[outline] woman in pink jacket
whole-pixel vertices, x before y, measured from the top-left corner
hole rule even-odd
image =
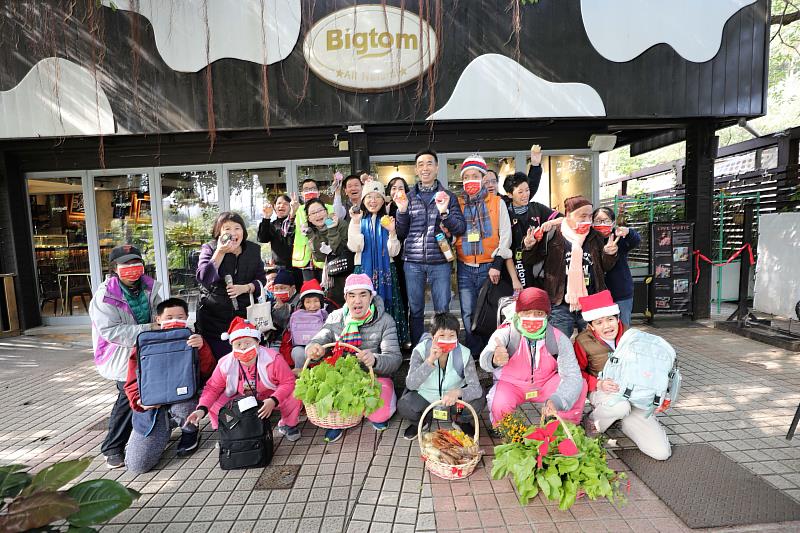
[[[234,398],[255,394],[261,405],[258,412],[260,418],[268,418],[277,407],[282,417],[277,428],[279,432],[292,442],[300,438],[300,432],[297,428],[299,414],[302,404],[294,398],[295,376],[284,359],[274,350],[259,345],[260,333],[257,328],[240,317],[236,317],[231,324],[229,330],[221,336],[232,344],[233,351],[220,359],[215,370],[203,389],[197,408],[187,419],[187,423],[197,425],[206,414],[210,414],[212,428],[217,429],[219,410]]]

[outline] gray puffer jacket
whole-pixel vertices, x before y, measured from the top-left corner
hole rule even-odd
[[[372,299],[376,312],[371,321],[363,325],[360,329],[362,339],[361,350],[371,350],[376,358],[374,369],[376,375],[383,377],[390,377],[401,366],[402,358],[394,319],[385,312],[382,299],[377,295]],[[339,338],[344,327],[344,308],[334,311],[329,315],[322,329],[314,336],[310,342],[322,345],[334,342]]]

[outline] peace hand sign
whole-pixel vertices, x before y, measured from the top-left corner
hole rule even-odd
[[[537,228],[529,227],[523,242],[524,247],[528,250],[532,248],[534,245],[541,237],[537,238]]]
[[[293,218],[297,211],[300,205],[297,193],[292,193],[291,197],[290,208],[290,217]]]
[[[618,251],[618,247],[617,243],[621,237],[612,235],[610,235],[607,243],[603,249],[604,253],[611,255],[616,255]]]

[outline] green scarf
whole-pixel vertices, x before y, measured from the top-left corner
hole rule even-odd
[[[360,320],[350,316],[350,312],[349,307],[345,309],[344,317],[343,317],[345,324],[340,337],[340,341],[351,345],[358,348],[362,343],[362,337],[359,328],[364,324],[371,320],[375,313],[375,308],[374,304],[371,304],[369,309],[365,316]]]
[[[521,325],[520,317],[516,314],[513,319],[513,325],[522,336],[530,340],[539,340],[543,338],[545,334],[547,326],[547,318],[542,319],[544,320],[542,327],[538,331],[531,333],[526,331]]]

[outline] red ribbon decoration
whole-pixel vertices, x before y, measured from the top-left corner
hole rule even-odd
[[[459,478],[463,476],[463,472],[461,468],[458,468],[454,466],[453,468],[452,466],[451,473],[453,474],[457,474]]]
[[[745,250],[747,250],[749,255],[749,260],[751,267],[755,262],[752,247],[748,242],[740,248],[726,261],[722,263],[715,263],[706,256],[702,254],[699,250],[694,250],[693,254],[695,257],[695,266],[696,276],[694,281],[694,285],[698,283],[700,275],[700,259],[708,263],[713,266],[723,266],[728,264],[737,258]]]

